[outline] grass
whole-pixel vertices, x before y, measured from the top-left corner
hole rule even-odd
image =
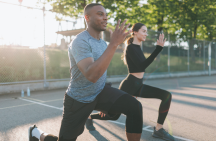
[[[24,49],[4,48],[0,48],[0,83],[7,82],[27,81],[34,80],[43,80],[44,76],[43,59],[44,54],[43,53],[43,49]],[[70,78],[69,67],[70,69],[69,63],[68,54],[66,50],[48,49],[46,51],[47,58],[46,56],[46,79],[57,79]],[[128,73],[127,66],[122,62],[121,57],[122,53],[117,53],[117,51],[114,55],[109,67],[107,71],[108,76],[119,75],[125,75]],[[155,73],[168,72],[167,62],[168,56],[166,55],[160,54],[160,59],[156,59],[146,70],[147,73]],[[175,72],[188,71],[187,60],[187,56],[182,57],[180,56],[170,56],[170,71]],[[203,63],[204,63],[202,58],[196,58],[193,62],[190,59],[190,71],[203,70]],[[215,65],[215,61],[216,60],[212,59],[212,69],[216,69]],[[205,68],[208,69],[208,58],[206,58]],[[151,54],[145,54],[146,58]]]

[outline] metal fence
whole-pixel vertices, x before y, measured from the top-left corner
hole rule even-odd
[[[67,49],[53,48],[47,48],[45,51],[44,48],[31,49],[27,48],[22,48],[10,47],[0,47],[0,78],[0,84],[6,83],[26,81],[30,81],[41,80],[46,81],[46,79],[52,80],[57,79],[65,79],[70,78],[69,69],[69,63]],[[171,41],[169,35],[166,35],[168,39],[162,51],[155,60],[146,70],[147,73],[155,74],[162,73],[172,73],[185,72],[202,71],[206,71],[210,75],[212,70],[216,70],[216,43],[214,42],[196,40],[182,41],[179,40]],[[127,68],[121,59],[121,56],[123,52],[123,48],[118,48],[112,60],[108,69],[108,77],[114,77],[122,75],[126,75],[128,72]],[[147,57],[154,51],[156,43],[157,35],[156,33],[155,36],[148,37],[146,41],[142,43],[142,49],[145,56]],[[44,61],[46,61],[46,72],[44,72]],[[44,60],[44,50],[46,54],[46,58]]]
[[[65,79],[70,78],[69,69],[69,63],[67,49],[60,49],[48,48],[45,50],[46,56],[45,61],[44,58],[44,48],[31,49],[27,48],[5,47],[0,47],[0,84],[12,82],[29,81],[52,79]],[[193,40],[179,42],[178,40],[172,42],[167,34],[168,39],[162,51],[155,60],[146,70],[147,73],[155,74],[162,73],[175,73],[182,72],[205,71],[210,75],[212,70],[216,70],[216,43],[207,41]],[[121,56],[123,52],[123,48],[118,48],[112,60],[108,69],[108,77],[114,77],[122,75],[126,75],[128,72],[127,68],[121,59]],[[154,51],[156,43],[156,37],[149,37],[146,41],[142,43],[142,49],[145,56],[147,57]],[[46,63],[46,72],[44,72],[44,60]],[[43,74],[46,73],[46,75]]]

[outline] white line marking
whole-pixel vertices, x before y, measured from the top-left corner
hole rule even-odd
[[[46,101],[44,101],[32,98],[26,97],[25,98],[25,99],[34,100],[35,101],[42,102],[42,103]]]
[[[109,120],[109,122],[116,123],[117,124],[124,125],[126,124],[114,121]]]
[[[145,130],[151,127],[152,126],[147,126],[142,129]]]
[[[30,103],[28,104],[19,105],[8,107],[6,107],[0,108],[0,110],[3,109],[15,108],[28,105],[33,105],[35,103]]]
[[[60,108],[52,106],[45,104],[37,102],[34,101],[21,98],[19,98],[19,99],[30,102],[40,105],[52,108],[60,110],[64,110],[61,108]]]
[[[63,106],[62,108],[57,108],[59,107],[52,106],[45,104],[37,102],[34,101],[21,98],[18,99],[26,101],[33,103],[44,106],[52,108],[57,109],[62,111],[63,110]],[[189,139],[188,139],[176,136],[172,136],[178,139],[184,140],[187,141],[194,141]],[[146,128],[148,128],[152,126],[147,126],[142,129],[145,131],[152,132],[154,131]],[[124,125],[125,127],[125,123],[121,123],[116,121],[110,121],[109,119],[109,122],[115,123],[120,125]]]

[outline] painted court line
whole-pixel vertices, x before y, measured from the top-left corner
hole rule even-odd
[[[57,109],[62,111],[63,109],[64,108],[60,108],[53,106],[41,103],[30,100],[29,100],[22,98],[18,98],[21,100],[27,101],[33,103],[44,106],[52,108]],[[192,140],[181,137],[175,136],[172,137],[176,137],[174,138],[179,139],[187,141],[194,141]],[[147,126],[142,129],[145,131],[152,132],[154,131],[146,128],[150,128],[152,126]],[[110,122],[121,125],[125,125],[124,126],[126,125],[123,123],[118,122],[114,121],[108,121]]]
[[[56,109],[61,110],[63,109],[61,108],[60,108],[52,106],[45,104],[37,102],[34,101],[21,98],[19,98],[19,99],[29,102],[33,103],[44,106]]]
[[[35,101],[42,102],[42,103],[46,101],[44,101],[32,98],[26,97],[25,98],[25,99],[34,100]]]
[[[13,106],[0,108],[0,110],[3,109],[15,108],[28,105],[33,105],[35,103],[31,103],[29,104],[25,104]]]
[[[13,106],[6,107],[0,108],[0,110],[4,109],[15,108],[24,106],[28,105],[32,105],[37,104],[39,103],[31,103],[29,104],[25,104]],[[41,103],[46,103],[56,101],[62,100],[63,102],[63,99],[53,99],[55,100],[45,101]],[[7,99],[10,100],[12,99]],[[63,111],[63,106],[62,109]],[[18,99],[20,99],[19,97]],[[29,102],[29,101],[28,100],[28,102]]]

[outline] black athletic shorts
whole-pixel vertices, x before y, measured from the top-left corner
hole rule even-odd
[[[63,117],[60,130],[59,137],[59,138],[63,136],[64,139],[72,139],[80,135],[84,130],[84,126],[87,119],[93,110],[96,110],[101,111],[109,115],[109,111],[111,107],[118,98],[127,93],[118,89],[114,88],[109,85],[106,84],[103,90],[102,91],[96,98],[93,102],[89,103],[82,103],[75,100],[66,94],[65,93],[64,102],[64,106]]]

